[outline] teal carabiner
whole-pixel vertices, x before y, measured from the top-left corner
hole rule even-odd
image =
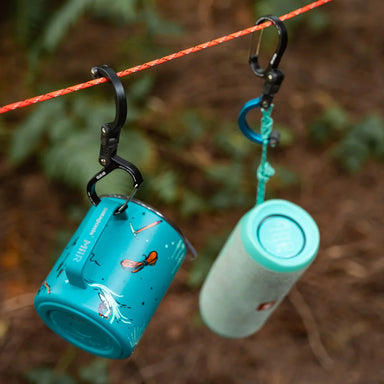
[[[256,132],[249,127],[246,117],[249,111],[256,108],[261,108],[261,97],[250,100],[244,104],[239,114],[238,119],[238,123],[239,127],[242,132],[248,139],[261,145],[263,144],[263,138],[261,134]],[[280,139],[280,134],[276,131],[272,131],[268,139],[268,145],[273,147],[277,145]]]

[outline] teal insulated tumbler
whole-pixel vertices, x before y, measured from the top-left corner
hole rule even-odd
[[[269,200],[255,207],[244,215],[240,220],[226,242],[210,271],[200,293],[200,310],[203,320],[210,329],[219,335],[230,338],[240,338],[248,336],[259,330],[299,278],[314,259],[319,248],[319,230],[313,219],[305,210],[290,202],[283,200]]]
[[[138,200],[130,201],[126,210],[120,214],[115,213],[126,201],[126,197],[107,196],[102,198],[97,206],[92,206],[43,283],[34,300],[36,311],[49,328],[67,341],[88,352],[103,357],[114,359],[130,357],[183,261],[187,251],[188,242],[180,231],[160,213],[148,205]]]

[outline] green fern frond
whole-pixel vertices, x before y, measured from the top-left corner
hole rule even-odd
[[[68,33],[70,27],[76,23],[80,17],[90,5],[93,0],[70,0],[65,2],[64,6],[56,12],[49,22],[42,37],[41,48],[45,50],[50,52],[54,51],[62,40],[64,36]]]
[[[42,158],[44,169],[47,175],[53,179],[60,180],[76,188],[83,188],[91,177],[97,172],[100,167],[98,164],[98,153],[99,149],[97,143],[90,142],[88,135],[82,132],[73,133],[60,143],[50,146],[48,150]]]
[[[40,105],[35,108],[35,109],[24,122],[17,126],[15,131],[12,136],[9,153],[9,158],[12,164],[17,165],[21,164],[26,159],[35,152],[41,143],[44,134],[50,127],[52,122],[56,120],[57,116],[64,116],[64,103],[60,100],[52,100]]]
[[[155,149],[152,143],[148,137],[144,134],[136,130],[130,129],[130,126],[125,126],[122,132],[120,137],[119,150],[119,155],[124,158],[130,161],[135,163],[138,167],[144,170],[151,168],[155,159]]]
[[[17,0],[15,3],[15,7],[16,35],[19,41],[20,41],[24,44],[28,44],[32,42],[41,32],[43,25],[48,13],[47,0],[36,0],[32,1],[26,0]]]
[[[304,6],[308,3],[302,0],[257,0],[255,3],[255,13],[257,18],[263,15],[275,15],[280,16]],[[313,32],[320,32],[324,30],[329,23],[329,19],[323,11],[319,10],[317,12],[306,14],[299,18],[295,18],[287,21],[286,24],[290,34],[293,33],[295,28],[305,22]]]
[[[137,14],[137,8],[140,3],[138,0],[116,0],[109,2],[107,7],[104,0],[92,0],[92,9],[94,13],[100,17],[108,18],[115,21],[119,21],[125,24],[130,23],[136,20]]]

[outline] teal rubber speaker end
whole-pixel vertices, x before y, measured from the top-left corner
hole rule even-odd
[[[317,254],[320,240],[319,230],[315,222],[309,214],[302,208],[288,201],[275,199],[267,201],[248,212],[241,220],[241,237],[245,248],[250,256],[254,258],[257,262],[267,269],[278,272],[291,272],[303,269],[311,263]]]

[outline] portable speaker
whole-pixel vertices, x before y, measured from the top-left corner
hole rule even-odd
[[[319,230],[313,219],[305,210],[290,202],[283,200],[269,200],[255,207],[244,215],[240,220],[226,242],[210,271],[203,285],[199,300],[201,316],[208,327],[219,335],[230,338],[240,338],[248,336],[260,329],[268,318],[316,256],[319,245]]]

